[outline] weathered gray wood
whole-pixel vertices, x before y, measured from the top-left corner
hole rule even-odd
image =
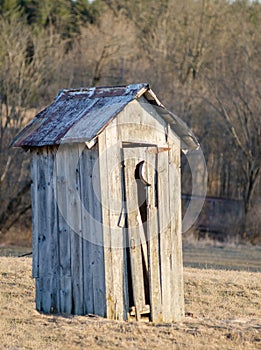
[[[38,162],[39,170],[38,194],[39,224],[39,240],[38,244],[39,248],[39,281],[41,286],[39,294],[38,292],[38,297],[40,297],[41,310],[47,313],[50,312],[51,302],[51,287],[49,282],[48,287],[44,285],[43,277],[50,278],[52,273],[51,264],[51,259],[47,259],[46,252],[50,252],[50,245],[51,237],[49,225],[49,212],[46,206],[50,198],[50,193],[48,185],[49,179],[48,156],[47,148],[43,148],[39,154],[39,158]]]
[[[80,235],[73,230],[70,232],[71,244],[71,265],[72,273],[71,271],[72,279],[72,287],[73,309],[73,313],[77,315],[83,315],[83,275],[82,268],[83,270],[82,247],[82,240]],[[80,218],[79,219],[81,222]]]
[[[58,225],[59,239],[59,263],[60,267],[59,271],[60,291],[60,312],[68,313],[72,313],[72,297],[71,293],[72,289],[71,284],[71,247],[70,232],[67,221],[68,203],[67,205],[68,195],[67,186],[66,167],[70,166],[66,161],[67,157],[66,157],[68,146],[64,145],[60,146],[56,156],[56,199],[58,207],[58,219],[59,227]]]
[[[49,244],[48,235],[47,224],[46,219],[47,221],[46,213],[47,195],[46,170],[48,166],[47,161],[47,154],[46,149],[42,149],[41,152],[39,150],[38,165],[39,172],[38,175],[38,197],[37,195],[38,211],[39,213],[38,218],[39,222],[38,223],[39,235],[38,233],[39,257],[39,276],[41,277],[47,275],[50,271],[50,260],[45,261],[46,259],[46,253],[48,250],[48,242]]]
[[[60,309],[59,302],[59,290],[58,286],[59,276],[59,242],[58,237],[57,208],[57,204],[55,198],[56,185],[56,181],[54,181],[56,148],[48,147],[47,151],[48,153],[48,168],[49,170],[47,186],[48,187],[47,194],[47,205],[48,229],[50,233],[50,243],[49,243],[51,266],[50,276],[51,280],[51,311],[55,312]]]
[[[58,268],[59,270],[58,251],[57,226],[57,216],[56,203],[54,193],[54,185],[53,181],[54,163],[55,149],[45,147],[40,153],[38,159],[39,178],[37,203],[38,209],[38,226],[40,234],[38,243],[39,249],[39,274],[41,287],[41,307],[44,312],[50,312],[53,310],[59,310],[59,292],[57,286]]]
[[[42,311],[45,313],[51,313],[52,309],[52,297],[53,283],[52,276],[49,275],[40,277],[41,282],[42,286],[42,293],[41,297],[42,307]]]
[[[141,317],[141,313],[145,306],[145,296],[143,272],[142,259],[141,236],[144,237],[143,225],[140,217],[138,199],[137,187],[135,177],[135,170],[139,160],[139,149],[136,147],[124,149],[124,169],[125,175],[126,197],[126,203],[128,227],[128,234],[130,250],[131,270],[133,289],[134,302],[136,311],[136,318],[138,321]]]
[[[171,247],[172,251],[171,272],[172,282],[171,280],[172,290],[172,298],[173,302],[172,317],[173,321],[180,321],[184,316],[184,297],[183,274],[182,249],[181,222],[182,224],[181,213],[181,186],[180,163],[180,148],[177,144],[175,137],[172,137],[173,132],[169,129],[169,136],[168,141],[170,149],[169,154],[169,202],[171,218]]]
[[[132,247],[130,251],[134,298],[137,319],[140,319],[148,298],[145,291],[148,272],[150,293],[150,320],[168,322],[181,319],[184,314],[181,237],[179,151],[177,147],[177,139],[169,128],[167,136],[166,125],[152,107],[133,100],[119,115],[98,137],[98,142],[90,151],[85,147],[79,164],[74,163],[82,151],[81,145],[60,146],[55,164],[57,173],[53,174],[54,148],[41,148],[32,163],[32,202],[34,215],[33,222],[33,275],[36,279],[37,292],[36,297],[37,309],[47,312],[54,311],[79,314],[92,313],[114,319],[127,319],[129,308],[129,301],[127,261],[125,245],[129,243]],[[134,173],[137,163],[142,160],[146,161],[146,175],[150,184],[147,188],[148,214],[147,228],[143,227],[138,205],[137,186]],[[125,215],[128,210],[128,229],[124,228]],[[123,184],[126,188],[126,208],[124,208],[124,197]],[[156,166],[158,171],[158,185],[154,176]],[[121,160],[125,160],[125,169],[122,173]],[[123,156],[120,152],[124,141]],[[128,146],[137,142],[132,149]],[[150,143],[158,146],[147,147]],[[93,182],[99,183],[94,189]],[[93,168],[98,160],[98,167]]]
[[[150,301],[150,319],[155,322],[159,322],[162,321],[162,311],[161,302],[162,304],[161,295],[160,267],[159,252],[160,254],[158,227],[158,210],[156,206],[157,204],[157,182],[156,184],[157,176],[156,172],[157,166],[157,156],[156,147],[147,147],[146,150],[146,157],[147,177],[150,184],[148,187],[148,220],[147,224],[148,228],[148,250],[149,272]]]
[[[108,201],[110,221],[111,247],[111,251],[113,282],[114,306],[114,319],[123,320],[124,308],[123,277],[124,273],[123,262],[123,230],[118,225],[122,205],[121,196],[122,195],[121,188],[121,164],[120,151],[117,140],[117,126],[114,124],[106,130],[107,160],[107,171],[108,177],[107,181],[109,189],[108,194],[109,203]]]
[[[34,152],[32,157],[31,168],[31,176],[32,180],[31,189],[32,211],[32,250],[33,254],[32,265],[32,277],[34,278],[38,278],[39,276],[39,249],[38,245],[39,231],[39,227],[38,220],[39,216],[38,205],[38,156],[36,152]],[[38,301],[38,297],[36,297],[37,302]],[[38,305],[37,308],[38,310]]]
[[[83,274],[82,257],[82,238],[81,215],[80,185],[79,174],[81,170],[78,161],[80,156],[79,151],[80,153],[79,145],[70,145],[70,147],[66,153],[66,164],[68,164],[65,171],[67,182],[67,202],[68,208],[66,217],[69,231],[71,248],[70,255],[71,253],[71,267],[72,287],[73,313],[79,315],[83,314],[83,287],[82,278]]]
[[[129,103],[124,109],[117,117],[118,126],[121,135],[119,139],[125,142],[149,144],[153,144],[159,147],[164,146],[166,142],[166,124],[158,114],[153,106],[149,104],[144,98],[140,98],[139,100],[135,100]]]
[[[35,277],[35,287],[36,291],[35,296],[36,309],[39,311],[43,310],[42,309],[41,297],[42,293],[41,286],[41,280],[38,276],[36,279]]]
[[[110,319],[115,319],[115,312],[114,307],[115,303],[114,292],[114,284],[112,264],[111,232],[110,227],[110,216],[108,204],[109,202],[109,196],[107,164],[107,154],[106,133],[105,129],[104,132],[100,135],[98,140],[99,150],[99,161],[100,179],[102,186],[101,194],[102,212],[103,231],[104,253],[105,279],[106,301],[106,317]]]
[[[60,311],[61,313],[70,314],[73,312],[72,305],[72,283],[71,276],[64,275],[60,275],[60,289],[59,287],[60,295]]]
[[[128,237],[128,233],[127,228],[124,227],[123,230],[123,244],[125,248],[123,251],[123,262],[124,260],[123,269],[123,301],[124,305],[123,314],[123,319],[128,321],[130,308],[129,298],[128,277],[128,272],[127,257]]]
[[[123,315],[123,319],[128,321],[129,317],[130,305],[129,300],[130,294],[129,296],[128,275],[127,253],[128,245],[128,230],[126,226],[127,220],[126,196],[125,184],[124,163],[124,155],[122,147],[120,151],[121,157],[121,193],[122,207],[120,216],[118,226],[122,228],[123,238],[123,294],[124,292],[123,298],[124,306]],[[120,134],[119,137],[120,139]]]
[[[81,197],[83,205],[82,210],[82,221],[83,243],[83,274],[84,296],[84,314],[94,314],[94,306],[93,283],[93,273],[92,268],[94,264],[92,260],[93,258],[93,252],[91,240],[92,239],[93,231],[92,223],[91,221],[92,211],[91,207],[93,202],[91,185],[92,187],[92,177],[91,154],[92,151],[87,151],[84,149],[81,156],[80,161],[81,177],[80,175],[81,185]]]
[[[105,316],[105,293],[103,244],[101,216],[100,188],[99,171],[99,167],[97,163],[98,157],[98,150],[96,146],[93,150],[84,149],[80,160],[81,174],[81,185],[82,213],[83,241],[83,262],[84,298],[84,313],[94,313],[101,316]]]
[[[107,314],[109,318],[122,320],[124,316],[124,295],[123,291],[124,287],[124,272],[123,263],[124,251],[123,246],[124,242],[122,229],[118,225],[120,214],[122,209],[121,190],[121,160],[120,149],[118,143],[118,133],[116,123],[112,123],[99,137],[99,155],[100,173],[102,188],[101,194],[102,202],[102,217],[103,223],[104,245],[105,272],[106,292]]]
[[[171,296],[171,291],[173,287],[171,281],[172,246],[171,239],[171,227],[170,222],[171,220],[170,215],[169,180],[168,151],[158,153],[158,199],[159,221],[160,243],[161,272],[162,294],[162,311],[163,321],[168,322],[172,322],[172,315],[171,311],[173,303]]]
[[[104,259],[104,245],[103,241],[102,220],[101,193],[100,175],[99,171],[98,160],[99,156],[97,147],[92,149],[91,166],[92,164],[92,186],[91,188],[92,192],[92,196],[91,196],[93,204],[92,208],[93,208],[92,214],[93,222],[93,233],[95,237],[94,242],[94,257],[95,259],[93,280],[94,292],[94,313],[101,316],[105,316],[106,312],[106,305],[105,282]]]
[[[125,182],[124,165],[124,154],[122,146],[122,142],[124,139],[123,133],[125,132],[124,123],[117,118],[115,121],[117,125],[118,146],[120,149],[120,159],[121,165],[120,169],[121,177],[120,181],[121,185],[121,194],[120,196],[122,204],[121,203],[120,214],[118,220],[118,226],[122,228],[122,232],[123,242],[122,240],[123,248],[123,316],[124,320],[129,319],[130,306],[129,301],[130,296],[129,293],[128,274],[129,274],[127,262],[127,250],[129,246],[128,230],[126,226],[127,220],[126,196]]]

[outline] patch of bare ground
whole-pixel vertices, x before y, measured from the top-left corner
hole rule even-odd
[[[184,274],[185,284],[185,301],[186,315],[184,322],[178,323],[164,324],[111,321],[95,316],[82,316],[68,317],[61,315],[42,315],[35,310],[34,297],[34,281],[31,277],[31,258],[0,257],[0,349],[95,349],[257,349],[261,344],[260,304],[261,290],[260,281],[261,274],[256,272],[213,270],[190,268],[185,268]]]

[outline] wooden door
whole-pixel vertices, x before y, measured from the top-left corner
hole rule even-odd
[[[130,302],[134,304],[136,319],[139,320],[142,314],[148,314],[151,319],[155,320],[160,313],[160,292],[158,232],[157,199],[157,146],[128,145],[128,147],[123,147],[123,181],[126,217],[126,227],[127,257],[130,265],[128,269],[129,286]]]

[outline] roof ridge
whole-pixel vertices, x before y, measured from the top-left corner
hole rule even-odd
[[[60,89],[55,99],[55,101],[59,100],[61,98],[74,96],[75,98],[78,93],[78,97],[84,97],[80,95],[87,94],[91,94],[87,97],[93,97],[96,91],[97,92],[103,91],[104,93],[107,92],[112,91],[112,95],[113,95],[113,91],[115,92],[122,89],[123,95],[129,94],[132,90],[136,92],[137,92],[137,90],[145,89],[143,88],[149,89],[149,84],[147,83],[138,83],[134,84],[122,85],[102,86],[88,87],[70,88]]]

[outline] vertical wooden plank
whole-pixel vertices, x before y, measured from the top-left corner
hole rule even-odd
[[[91,187],[92,178],[91,155],[91,150],[84,149],[81,156],[80,161],[81,177],[80,175],[81,187],[81,196],[83,204],[82,221],[83,243],[83,276],[84,298],[84,314],[93,314],[94,312],[93,277],[92,265],[93,267],[93,255],[92,242],[93,229],[91,219],[92,211],[91,207],[93,201]]]
[[[38,194],[37,203],[38,201],[39,215],[38,217],[39,223],[39,272],[40,292],[38,295],[41,299],[40,303],[42,312],[43,311],[49,314],[51,305],[51,288],[49,282],[47,287],[46,282],[45,278],[50,278],[51,272],[51,260],[46,252],[50,252],[50,239],[51,241],[49,226],[49,212],[47,208],[47,204],[49,199],[49,192],[48,183],[49,179],[48,154],[46,146],[39,153],[38,163],[39,169]]]
[[[46,188],[46,178],[45,172],[47,167],[46,156],[47,158],[46,150],[39,150],[38,161],[38,169],[39,173],[38,178],[38,193],[37,200],[39,213],[38,217],[39,231],[38,244],[39,242],[39,276],[41,277],[47,274],[50,269],[48,265],[50,261],[45,262],[46,255],[46,251],[48,251],[48,241],[46,233],[46,205],[47,201],[46,197],[47,193]]]
[[[49,245],[49,258],[51,263],[49,275],[50,279],[51,305],[51,312],[56,312],[59,308],[59,287],[58,283],[59,275],[59,248],[58,235],[57,212],[57,205],[55,197],[55,187],[56,181],[54,180],[55,170],[54,172],[55,163],[56,149],[53,147],[47,147],[48,157],[48,163],[47,170],[48,168],[47,185],[47,201],[46,205],[48,230],[49,230],[49,236],[50,240]]]
[[[180,162],[180,148],[178,144],[172,140],[171,135],[172,132],[169,127],[169,136],[168,141],[170,150],[169,151],[169,203],[171,218],[171,240],[172,244],[171,247],[172,251],[171,268],[171,275],[173,279],[171,280],[173,305],[172,316],[173,321],[180,321],[184,316],[184,299],[183,272],[182,249],[181,222],[182,224],[181,213],[181,185]]]
[[[125,179],[124,166],[124,155],[123,148],[120,149],[121,159],[121,190],[122,208],[121,215],[119,221],[119,226],[123,228],[122,232],[123,234],[123,294],[124,292],[123,298],[124,306],[123,315],[123,319],[126,320],[129,318],[130,304],[129,299],[130,297],[128,281],[129,276],[128,275],[128,265],[127,261],[128,259],[127,254],[127,250],[129,245],[128,240],[128,230],[126,226],[127,222],[127,218],[126,197]],[[119,139],[121,136],[119,132],[119,134]],[[120,131],[118,127],[118,132]]]
[[[168,155],[168,151],[158,152],[158,199],[159,221],[160,243],[160,260],[161,272],[162,294],[162,311],[163,321],[168,322],[172,322],[172,313],[171,311],[173,303],[171,296],[172,296],[171,271],[171,262],[172,246],[171,242],[170,209],[169,205],[170,201],[169,194],[169,184]]]
[[[126,195],[125,180],[124,167],[124,150],[122,145],[122,141],[124,141],[124,132],[128,130],[128,126],[127,128],[126,125],[129,121],[126,114],[124,110],[119,114],[123,116],[123,120],[119,115],[115,121],[117,126],[117,134],[118,146],[120,151],[120,155],[119,157],[121,166],[119,167],[120,171],[121,194],[119,194],[122,203],[120,211],[121,209],[120,215],[118,219],[118,226],[123,228],[122,229],[123,263],[123,316],[124,320],[127,320],[129,318],[130,306],[129,300],[130,296],[129,289],[129,274],[127,261],[128,259],[128,255],[127,250],[129,246],[128,235],[128,230],[126,226],[127,220]]]
[[[95,147],[89,151],[86,147],[83,151],[81,158],[81,196],[83,204],[82,210],[83,246],[83,269],[84,291],[84,313],[94,313],[101,316],[105,316],[106,312],[105,307],[105,287],[103,246],[102,227],[100,192],[99,168],[97,163],[98,159],[98,151],[97,147]]]
[[[95,237],[93,247],[94,245],[94,266],[93,277],[94,299],[94,313],[104,317],[106,313],[106,303],[105,282],[104,259],[104,247],[102,225],[102,219],[101,196],[101,189],[100,176],[98,164],[99,159],[98,148],[94,147],[92,151],[91,164],[92,173],[92,177],[91,196],[93,205],[92,208],[93,233]]]
[[[83,315],[83,294],[82,271],[82,241],[81,237],[78,233],[71,230],[70,234],[71,242],[71,266],[72,272],[71,270],[72,294],[72,302],[73,304],[72,313],[78,315]]]
[[[133,288],[133,294],[136,313],[136,319],[140,320],[142,311],[145,306],[145,296],[143,272],[141,242],[141,236],[144,237],[142,222],[140,218],[137,188],[135,177],[135,169],[139,161],[138,148],[124,148],[124,167],[125,179],[126,199],[126,203],[128,227],[128,237],[130,250],[131,268],[131,273]],[[144,244],[146,244],[145,240]]]
[[[39,288],[36,293],[36,306],[38,310],[42,310],[48,314],[56,305],[58,292],[56,284],[57,281],[56,276],[58,265],[57,261],[56,240],[57,236],[55,202],[53,186],[53,171],[54,161],[53,152],[47,147],[34,153],[32,168],[32,172],[34,177],[32,187],[33,224],[33,249],[34,253],[33,272],[34,276],[37,276],[36,287]]]
[[[66,176],[68,188],[67,205],[68,205],[67,218],[71,246],[71,267],[72,289],[73,313],[79,315],[83,314],[83,289],[82,278],[83,274],[82,267],[82,236],[81,213],[80,184],[80,179],[79,174],[81,170],[79,163],[80,152],[82,146],[77,145],[71,145],[66,154],[66,162],[68,165],[66,168]]]
[[[45,147],[39,153],[37,157],[38,177],[37,196],[34,189],[37,209],[34,220],[37,221],[39,235],[38,238],[39,252],[38,257],[39,283],[40,289],[36,296],[41,299],[37,305],[41,305],[42,310],[47,313],[55,311],[59,308],[59,303],[57,283],[57,278],[59,262],[58,263],[57,232],[57,216],[56,203],[54,193],[54,185],[53,181],[54,169],[54,149]]]
[[[39,232],[38,219],[39,215],[38,200],[38,156],[36,151],[33,152],[31,167],[31,177],[32,181],[31,188],[32,212],[32,250],[33,254],[32,265],[32,277],[34,278],[38,278],[39,276],[39,249],[38,244]],[[37,301],[37,296],[36,299]]]
[[[72,305],[72,285],[71,276],[64,275],[60,275],[60,289],[59,287],[60,295],[60,312],[63,313],[67,314],[71,314],[73,310]]]
[[[127,256],[127,252],[128,242],[127,237],[128,239],[128,233],[127,228],[124,227],[123,230],[123,244],[124,248],[123,253],[123,300],[124,304],[123,315],[123,319],[126,320],[128,319],[129,315],[130,308],[129,297],[130,299],[128,284],[128,273]]]
[[[114,304],[114,318],[118,320],[123,320],[124,316],[124,263],[123,259],[124,255],[124,243],[123,230],[118,224],[122,208],[121,169],[121,158],[119,145],[117,139],[118,138],[116,125],[114,125],[107,130],[106,129],[107,159],[108,180],[109,188],[109,204],[108,202],[109,209],[110,221],[112,265]]]
[[[162,321],[161,294],[160,272],[159,249],[158,219],[157,198],[157,176],[156,172],[157,166],[157,160],[156,147],[148,147],[146,150],[146,155],[147,177],[150,184],[148,187],[148,224],[147,222],[148,230],[148,249],[149,271],[150,300],[150,317],[152,321],[157,322]]]
[[[102,188],[101,193],[102,213],[103,231],[104,253],[105,280],[106,298],[106,317],[110,319],[115,319],[114,304],[115,303],[114,296],[114,286],[112,262],[111,234],[110,227],[110,217],[108,204],[109,202],[109,193],[108,176],[107,153],[106,132],[105,128],[104,132],[99,135],[98,143],[99,147],[99,158],[100,180],[101,186]]]
[[[71,276],[71,249],[70,232],[67,221],[67,214],[68,210],[67,203],[67,199],[68,195],[67,186],[66,167],[68,166],[67,161],[66,153],[67,153],[68,146],[64,145],[61,145],[56,155],[55,167],[56,181],[56,199],[58,207],[58,216],[59,248],[59,276],[60,304],[60,312],[65,313],[72,313]]]
[[[36,308],[39,312],[40,311],[42,310],[42,304],[41,299],[42,301],[41,293],[42,295],[41,284],[41,280],[38,276],[35,280],[35,284],[36,294],[35,296]]]
[[[52,310],[52,290],[53,288],[52,281],[53,283],[51,274],[46,276],[42,276],[40,279],[42,286],[39,288],[41,288],[42,300],[42,311],[45,313],[50,313]]]
[[[106,293],[107,317],[122,320],[124,312],[124,295],[123,290],[124,282],[123,278],[124,276],[123,259],[124,255],[122,227],[117,226],[122,208],[121,194],[121,161],[120,148],[118,142],[118,135],[116,122],[110,125],[99,137],[99,155],[100,173],[102,208],[103,231],[104,237],[105,280],[106,284]]]

